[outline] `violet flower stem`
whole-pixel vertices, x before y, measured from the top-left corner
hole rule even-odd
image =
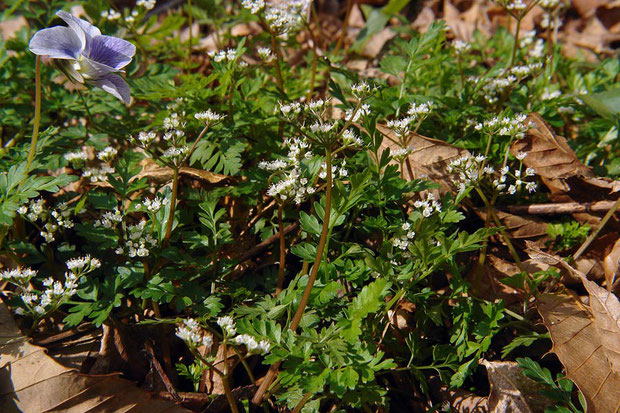
[[[36,148],[40,126],[41,108],[41,57],[37,56],[36,60],[35,79],[35,107],[34,120],[33,131],[29,150],[27,159],[26,170],[28,173],[36,152]]]

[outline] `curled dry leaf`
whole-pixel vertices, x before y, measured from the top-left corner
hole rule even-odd
[[[616,346],[620,344],[620,338],[615,332],[606,338],[600,337],[600,327],[595,326],[598,322],[591,311],[580,303],[576,297],[566,294],[542,294],[537,297],[538,309],[549,332],[553,343],[553,351],[558,357],[566,369],[566,375],[576,384],[583,394],[586,400],[588,413],[615,413],[620,412],[620,372],[617,365],[610,362],[603,341],[615,341]]]
[[[116,375],[90,375],[80,374],[77,370],[62,366],[47,355],[44,348],[30,344],[20,332],[5,305],[0,301],[0,352],[2,359],[0,366],[0,411],[4,413],[23,412],[65,412],[112,413],[130,411],[136,413],[190,413],[173,402],[154,398],[152,394],[139,388],[132,382],[120,378]]]
[[[173,170],[168,167],[162,167],[150,159],[141,161],[142,171],[131,180],[147,178],[156,182],[163,183],[172,180],[173,174]],[[231,178],[226,175],[218,174],[204,170],[187,167],[182,167],[179,171],[180,175],[199,180],[204,183],[213,184],[218,184]]]
[[[540,390],[544,388],[542,385],[523,375],[521,367],[515,362],[488,361],[483,359],[480,362],[487,370],[491,390],[488,399],[488,411],[492,413],[501,413],[505,412],[520,413],[529,413],[542,412],[548,407],[553,406],[553,402],[540,394]]]
[[[615,243],[611,251],[605,258],[603,264],[607,288],[610,292],[617,276],[620,271],[620,238]]]
[[[412,168],[413,175],[405,168],[404,176],[413,179],[425,178],[433,181],[441,185],[443,191],[456,193],[458,190],[446,168],[453,159],[469,154],[468,150],[455,147],[445,142],[438,140],[425,137],[416,133],[412,133],[410,137],[409,144],[413,149],[411,153],[408,157]],[[396,142],[395,132],[383,125],[378,124],[377,129],[384,137],[382,146],[394,151],[400,148]]]
[[[573,200],[591,202],[594,198],[603,199],[608,198],[610,193],[616,192],[620,189],[617,182],[604,178],[596,177],[591,169],[580,161],[570,147],[564,137],[556,135],[539,114],[531,113],[525,121],[530,123],[531,127],[524,138],[513,143],[510,151],[514,156],[519,152],[528,153],[523,162],[527,167],[534,168],[545,184],[550,189],[552,196],[561,200],[567,200],[564,195],[568,195]]]
[[[540,218],[532,215],[522,215],[520,216],[497,210],[496,211],[497,215],[511,237],[517,239],[528,239],[535,238],[547,235],[547,229],[548,223]],[[479,208],[475,211],[482,219],[486,219],[486,209]]]

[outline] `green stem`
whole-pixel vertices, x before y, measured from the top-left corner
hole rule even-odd
[[[271,43],[273,51],[276,55],[276,61],[275,65],[276,71],[276,78],[278,85],[279,89],[284,93],[284,86],[281,68],[281,65],[283,60],[282,55],[280,50],[277,46],[277,41],[276,36],[270,29],[269,31],[271,38]]]
[[[189,66],[191,60],[192,46],[193,40],[192,29],[193,23],[192,4],[191,0],[188,0],[188,14],[189,32],[189,36],[188,53],[186,59],[186,65]]]
[[[316,279],[321,262],[327,240],[327,236],[329,231],[329,225],[331,210],[332,186],[332,167],[331,150],[326,148],[326,165],[327,173],[325,210],[323,226],[317,249],[317,255],[315,258],[312,269],[308,279],[308,282],[302,296],[296,312],[291,322],[290,329],[295,331],[299,325],[310,296],[314,283]]]
[[[519,37],[521,22],[521,17],[520,17],[518,18],[517,19],[517,24],[515,32],[515,36],[514,41],[512,53],[509,67],[512,67],[514,63],[516,57],[516,53],[518,48],[519,42]]]
[[[573,256],[573,260],[577,260],[581,256],[594,240],[598,235],[603,228],[611,218],[620,206],[620,197],[614,204],[610,210],[605,215],[595,231],[588,237]]]
[[[163,248],[167,247],[170,239],[173,225],[175,209],[177,198],[178,189],[179,173],[179,167],[175,167],[173,172],[172,193],[170,203],[170,210],[166,226],[166,230],[164,238],[162,242],[162,246]]]
[[[284,228],[283,221],[283,206],[284,205],[280,204],[278,210],[279,239],[280,243],[280,258],[278,276],[276,290],[276,296],[279,295],[283,288],[284,278],[285,265],[286,253],[286,248]]]
[[[404,94],[405,85],[407,77],[408,74],[410,69],[413,62],[413,58],[410,57],[409,60],[408,65],[404,73],[403,78],[399,92],[398,103],[398,107],[395,116],[397,119],[400,113],[401,101],[401,100]]]
[[[326,195],[324,220],[316,255],[310,275],[305,289],[303,293],[298,307],[289,327],[294,332],[297,328],[301,320],[312,290],[313,285],[316,279],[321,262],[328,235],[331,210],[332,188],[332,156],[331,149],[326,148],[326,165],[327,172]],[[258,404],[262,403],[263,397],[271,384],[276,377],[281,361],[278,361],[271,366],[252,399],[252,404]]]
[[[292,413],[299,413],[303,407],[307,402],[313,394],[313,392],[307,392],[295,407],[292,411]]]
[[[29,171],[36,152],[36,148],[38,137],[40,125],[41,109],[41,67],[40,69],[41,61],[41,57],[37,55],[36,62],[36,67],[35,71],[36,75],[35,82],[35,109],[33,131],[32,137],[28,154],[26,168],[26,172]]]
[[[519,257],[515,248],[510,240],[510,237],[506,234],[493,206],[489,201],[481,190],[476,185],[475,189],[481,198],[487,208],[487,213],[490,214],[496,225],[516,264],[519,268],[521,272],[528,274]]]

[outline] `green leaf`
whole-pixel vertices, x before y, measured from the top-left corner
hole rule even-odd
[[[580,95],[579,98],[581,99],[596,112],[601,116],[615,121],[620,113],[620,87],[603,92],[592,94]]]

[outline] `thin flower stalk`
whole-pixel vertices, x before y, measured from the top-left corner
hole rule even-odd
[[[26,171],[29,171],[33,160],[35,155],[40,125],[41,109],[41,56],[36,56],[35,73],[35,107],[33,131],[29,150],[28,154],[26,167]]]
[[[283,206],[281,203],[278,208],[278,215],[279,237],[280,256],[279,261],[279,266],[277,283],[275,295],[279,295],[283,288],[284,280],[285,265],[286,253],[286,248],[285,235],[283,221]]]
[[[330,220],[332,195],[332,186],[333,182],[332,171],[332,154],[330,149],[326,147],[326,167],[327,171],[326,184],[326,195],[324,219],[316,255],[309,277],[298,307],[289,326],[292,331],[296,330],[300,323],[311,294],[314,283],[316,279],[321,262],[328,236]],[[269,370],[255,394],[251,402],[257,405],[261,403],[266,392],[277,374],[281,362],[279,361],[271,366]]]

